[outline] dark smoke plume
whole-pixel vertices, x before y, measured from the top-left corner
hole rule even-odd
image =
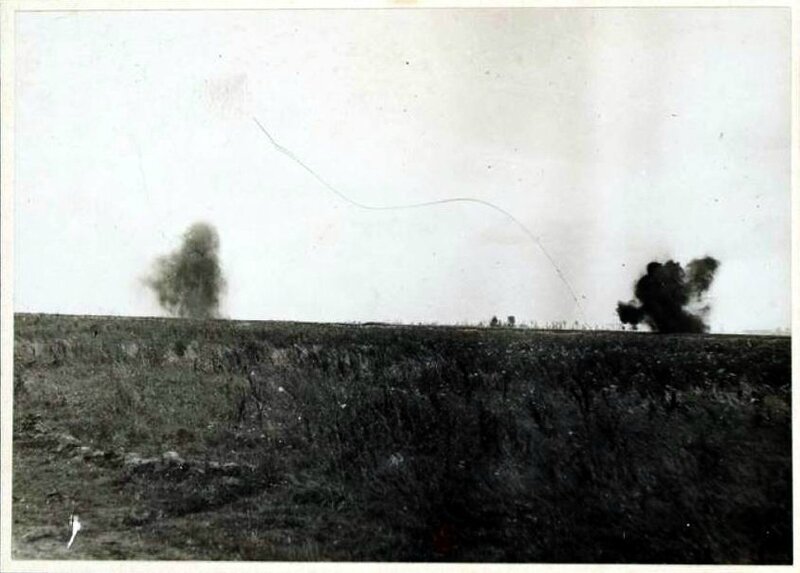
[[[219,240],[217,232],[211,225],[204,223],[195,223],[183,234],[183,243],[179,250],[156,259],[153,274],[145,279],[146,284],[154,290],[162,307],[173,316],[195,318],[212,318],[218,316],[220,295],[225,285],[218,258]]]
[[[671,260],[664,263],[652,262],[647,265],[647,273],[636,282],[634,293],[637,300],[627,303],[619,302],[617,312],[622,323],[636,326],[643,322],[656,331],[668,333],[701,333],[709,330],[702,316],[709,310],[707,305],[701,306],[703,296],[710,286],[720,262],[712,257],[708,256],[701,259],[692,260],[684,270],[680,264]],[[698,310],[691,312],[687,307]]]

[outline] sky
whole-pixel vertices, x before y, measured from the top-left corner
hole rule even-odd
[[[19,312],[126,315],[164,315],[143,281],[156,258],[179,247],[184,230],[199,220],[213,224],[219,233],[221,263],[227,282],[221,314],[235,319],[473,323],[514,314],[518,322],[615,324],[617,302],[631,299],[633,286],[649,261],[713,256],[722,262],[708,296],[712,332],[789,328],[791,209],[790,166],[790,15],[788,9],[540,9],[471,9],[53,12],[17,14],[15,50],[14,309]],[[366,211],[340,198],[316,177],[354,201],[371,206],[394,206],[463,196],[488,202],[511,214],[531,235],[502,213],[479,203],[453,203],[417,209]],[[294,158],[280,152],[259,128],[254,117]]]

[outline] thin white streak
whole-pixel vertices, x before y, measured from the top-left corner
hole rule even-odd
[[[552,266],[559,278],[568,290],[580,313],[584,319],[583,309],[573,288],[554,259],[544,247],[539,237],[535,235],[518,219],[508,211],[490,202],[480,199],[469,197],[455,197],[416,203],[393,205],[369,205],[355,200],[347,196],[325,180],[288,149],[278,143],[257,118],[253,117],[254,121],[263,133],[277,150],[291,159],[309,173],[321,184],[348,204],[361,209],[373,211],[396,210],[404,210],[422,208],[455,203],[470,203],[485,206],[500,213],[513,222],[539,249],[544,255]]]

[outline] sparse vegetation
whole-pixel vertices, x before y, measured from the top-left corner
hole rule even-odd
[[[16,315],[15,332],[14,475],[14,536],[16,557],[492,561],[519,562],[791,563],[790,347],[788,338],[593,332],[539,332],[525,329],[314,325],[156,319],[113,319]],[[74,508],[86,524],[70,554],[53,541]]]

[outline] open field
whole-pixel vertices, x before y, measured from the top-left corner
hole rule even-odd
[[[19,315],[15,317],[13,528],[14,558],[574,562],[791,563],[791,495],[790,338],[600,332],[551,332],[514,329],[372,326]],[[85,525],[68,552],[69,514],[74,511]]]

